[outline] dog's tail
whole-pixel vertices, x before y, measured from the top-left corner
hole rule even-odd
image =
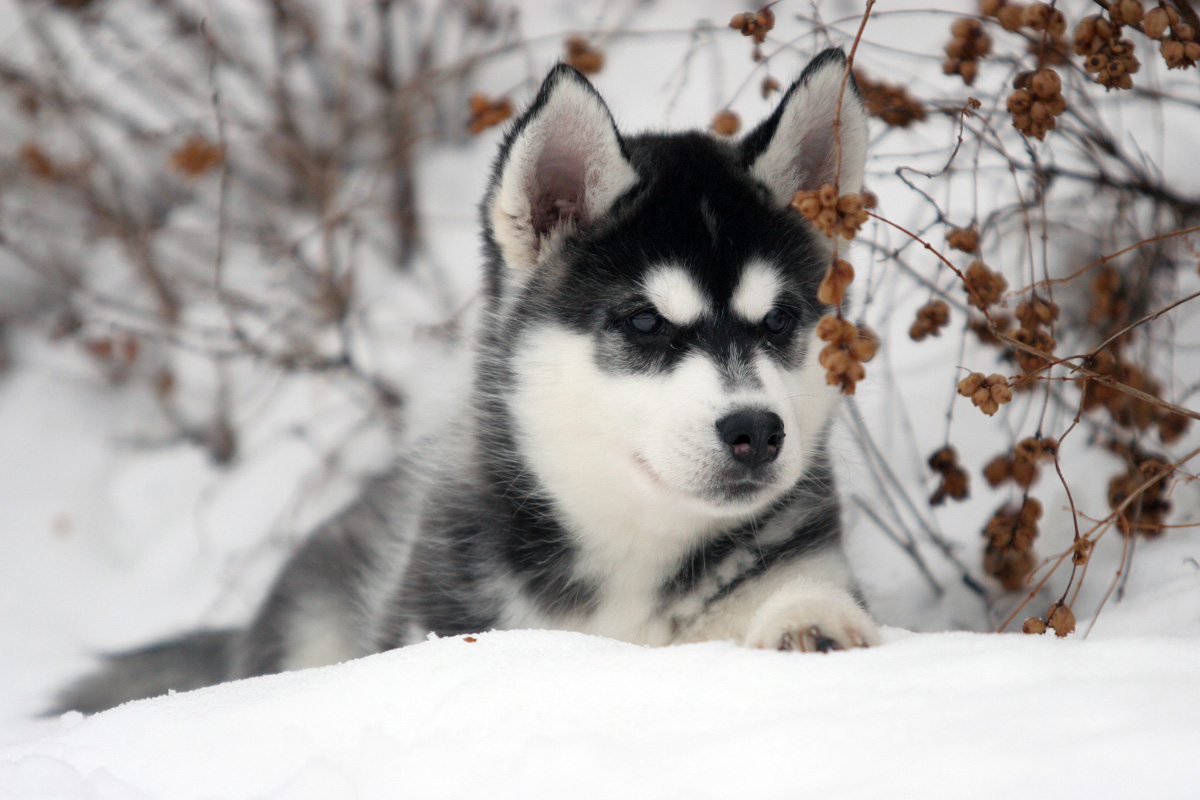
[[[98,671],[82,678],[60,693],[50,715],[73,710],[92,713],[111,708],[128,701],[156,696],[172,691],[185,691],[219,683],[230,678],[234,647],[242,631],[234,629],[215,629],[198,631],[132,651],[106,656],[106,664]]]

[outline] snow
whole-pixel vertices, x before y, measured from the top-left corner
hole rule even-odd
[[[1015,402],[998,424],[954,402],[953,382],[931,383],[951,363],[991,372],[986,351],[968,352],[953,335],[911,347],[904,329],[928,291],[879,265],[861,243],[855,256],[868,316],[885,338],[856,399],[866,426],[908,495],[920,501],[930,490],[925,458],[948,437],[977,445],[961,457],[974,479],[972,504],[909,512],[875,484],[872,458],[860,450],[843,418],[834,446],[848,517],[848,550],[874,614],[890,626],[884,647],[818,656],[741,650],[721,642],[653,650],[576,634],[522,631],[440,640],[334,667],[255,679],[127,705],[89,718],[36,719],[57,688],[95,665],[94,653],[134,646],[195,627],[244,623],[292,545],[381,459],[389,433],[364,424],[360,398],[332,380],[285,381],[236,364],[244,449],[233,465],[215,466],[195,444],[168,438],[156,404],[138,381],[113,386],[79,349],[49,342],[44,320],[8,329],[13,366],[0,377],[0,798],[365,797],[1090,797],[1195,798],[1200,774],[1200,531],[1183,527],[1139,544],[1122,592],[1114,592],[1084,638],[1124,555],[1115,531],[1099,541],[1076,607],[1080,632],[1067,639],[983,634],[1019,602],[990,585],[987,599],[964,588],[958,568],[921,535],[916,544],[938,588],[851,501],[856,499],[915,531],[938,531],[979,580],[979,511],[1010,498],[978,481],[979,466],[1030,429],[1040,405]],[[429,250],[410,279],[370,267],[358,273],[363,327],[375,334],[362,358],[412,392],[410,416],[436,412],[463,377],[419,331],[471,300],[479,265],[475,208],[501,133],[491,130],[470,143],[430,147],[419,163]],[[727,102],[749,123],[766,114],[744,40],[695,31],[696,18],[726,19],[731,3],[652,4],[638,13],[639,36],[607,42],[608,65],[594,80],[624,129],[701,127]],[[860,51],[873,72],[931,97],[963,94],[911,52],[938,52],[946,32],[897,2],[879,5]],[[626,5],[598,2],[528,4],[522,34],[541,44],[478,77],[481,90],[527,100],[565,31],[616,26]],[[929,212],[895,181],[896,165],[939,169],[956,138],[951,125],[906,132],[875,130],[868,183],[893,217]],[[1199,126],[1155,134],[1115,96],[1104,98],[1115,129],[1135,138],[1182,192],[1200,186],[1194,163]],[[1077,435],[1064,444],[1063,468],[1079,509],[1107,514],[1106,482],[1119,464]],[[1185,306],[1161,321],[1179,347],[1166,377],[1176,398],[1196,381],[1200,317]],[[1008,171],[988,172],[986,162],[975,184],[969,173],[937,199],[964,220],[1011,186]],[[1045,474],[1036,488],[1046,510],[1038,553],[1059,553],[1072,537],[1071,513],[1061,485]],[[189,411],[208,413],[213,378],[205,353],[171,354]],[[823,42],[820,33],[779,14],[795,49],[770,62],[770,73],[786,81]],[[0,263],[0,309],[6,318],[31,294],[25,274]],[[1180,481],[1172,497],[1177,525],[1200,520],[1200,485]],[[850,4],[822,4],[835,30],[852,35],[859,17]],[[1016,618],[1042,613],[1062,590],[1062,574]],[[98,267],[88,278],[119,296],[133,283]],[[200,241],[211,220],[199,200],[193,218],[174,220]],[[1045,430],[1060,434],[1075,412],[1054,406],[1045,416]],[[906,244],[894,232],[876,227],[871,240],[889,252]],[[1133,220],[1115,238],[1127,245],[1150,223]],[[947,276],[908,252],[904,256],[944,286]],[[1177,297],[1199,285],[1193,270],[1179,279]],[[230,260],[245,264],[255,253],[231,246]],[[1163,72],[1147,58],[1143,75]]]
[[[1102,798],[1193,797],[1200,771],[1196,709],[1200,707],[1200,641],[1156,638],[1080,641],[959,633],[914,635],[891,629],[888,644],[871,650],[816,656],[745,650],[723,642],[654,649],[566,632],[518,631],[437,640],[338,666],[261,678],[135,703],[86,719],[74,714],[41,725],[31,740],[0,751],[0,796],[126,798],[155,797],[657,797],[936,797],[1009,798],[1028,795]]]

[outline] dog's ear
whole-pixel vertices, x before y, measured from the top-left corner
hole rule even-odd
[[[637,174],[630,163],[607,106],[589,82],[573,68],[560,64],[549,73],[531,107],[514,126],[499,154],[485,211],[488,224],[507,265],[531,269],[555,238],[567,231],[591,227],[636,182]]]
[[[833,124],[838,112],[838,99],[845,73],[846,58],[840,49],[830,48],[816,56],[786,93],[773,114],[745,138],[742,144],[743,162],[753,177],[767,186],[778,203],[787,205],[798,190],[814,190],[834,181],[838,156]],[[852,74],[845,82],[840,115],[841,166],[838,183],[841,194],[858,192],[862,188],[867,140],[866,112]]]

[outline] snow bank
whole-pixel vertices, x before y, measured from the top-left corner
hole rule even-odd
[[[942,797],[953,798],[1194,796],[1199,781],[1200,642],[1160,638],[1066,641],[1016,635],[907,634],[891,629],[886,647],[824,656],[752,651],[718,643],[652,649],[576,634],[527,630],[439,640],[333,667],[256,679],[130,704],[86,719],[75,713],[42,724],[41,737],[0,750],[0,797],[113,798],[172,797],[482,797],[497,798],[682,797]]]

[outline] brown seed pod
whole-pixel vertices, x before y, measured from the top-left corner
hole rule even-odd
[[[1005,4],[997,13],[996,16],[1002,28],[1010,33],[1018,31],[1024,24],[1024,6],[1017,3],[1010,3]]]
[[[962,17],[955,20],[951,27],[952,39],[945,47],[946,59],[943,64],[943,70],[946,75],[959,74],[967,85],[972,85],[976,74],[978,59],[988,54],[991,49],[991,38],[982,30],[982,23],[977,19],[970,17]]]
[[[599,72],[604,64],[604,55],[602,51],[595,47],[585,38],[581,36],[571,36],[564,42],[566,53],[564,61],[569,65],[585,75],[592,75]]]
[[[1155,39],[1162,39],[1169,29],[1170,24],[1167,12],[1163,7],[1157,7],[1146,12],[1142,24],[1142,29],[1146,36]]]
[[[1001,455],[992,459],[983,469],[983,474],[989,485],[994,488],[1001,484],[1012,476],[1013,460],[1007,456]]]
[[[730,21],[729,27],[739,30],[744,36],[752,37],[757,45],[764,42],[768,31],[774,28],[775,20],[775,15],[768,5],[755,12],[747,12],[734,15]]]
[[[477,134],[490,127],[498,125],[512,116],[513,110],[511,102],[506,98],[501,98],[493,100],[482,94],[476,93],[469,100],[471,115],[469,126],[472,133]]]
[[[854,74],[859,91],[868,112],[889,126],[905,128],[926,118],[925,107],[909,94],[907,88],[901,85],[892,85],[873,80],[860,71],[855,69]]]
[[[1059,314],[1059,307],[1055,304],[1035,296],[1031,300],[1021,302],[1017,307],[1014,313],[1024,328],[1034,329],[1041,325],[1047,325],[1056,320]]]
[[[1044,634],[1047,629],[1045,622],[1039,618],[1032,617],[1025,620],[1022,626],[1023,633],[1030,634]]]
[[[987,542],[984,554],[984,569],[986,573],[998,579],[1006,590],[1013,591],[1022,589],[1034,566],[1033,542],[1037,535],[1036,520],[1028,520],[1024,514],[1010,507],[1002,507],[996,511],[986,525],[984,532]]]
[[[823,341],[836,345],[844,345],[855,340],[858,335],[857,327],[851,322],[833,315],[826,315],[819,320],[816,330],[818,337]]]
[[[973,227],[964,229],[951,229],[948,233],[947,238],[947,242],[950,247],[969,253],[973,253],[977,251],[979,238],[978,230]]]
[[[846,289],[854,279],[854,269],[850,263],[839,258],[828,269],[818,289],[817,295],[819,302],[828,305],[839,305],[844,301]]]
[[[1115,18],[1119,18],[1125,25],[1135,26],[1142,21],[1145,11],[1139,0],[1121,0],[1110,7],[1110,12]]]
[[[853,358],[861,363],[865,363],[872,360],[878,349],[880,341],[878,335],[864,324],[860,323],[857,327],[857,337],[847,345],[847,349]]]
[[[957,386],[958,394],[968,398],[988,416],[994,415],[998,410],[1000,405],[1010,402],[1012,398],[1012,393],[1004,376],[995,373],[986,377],[981,373],[975,372],[970,374],[959,382]]]
[[[727,109],[718,112],[714,117],[711,123],[711,128],[718,134],[722,136],[732,136],[737,133],[740,128],[740,120],[737,114]]]
[[[1007,108],[1013,115],[1028,113],[1033,103],[1033,94],[1026,89],[1021,88],[1012,92],[1007,99]]]
[[[969,265],[965,274],[966,282],[964,288],[968,294],[968,299],[971,304],[983,311],[1000,300],[1007,286],[1007,282],[1002,275],[989,269],[980,261],[974,261]]]
[[[947,446],[933,452],[928,461],[930,467],[941,476],[941,481],[929,501],[931,505],[941,505],[947,497],[959,500],[966,499],[969,495],[969,476],[958,463],[957,454],[953,447]]]
[[[1075,617],[1070,608],[1063,604],[1059,603],[1055,603],[1051,608],[1048,617],[1048,625],[1055,633],[1060,638],[1065,637],[1075,631],[1076,625]]]
[[[910,337],[915,341],[919,341],[930,335],[936,336],[940,334],[940,330],[948,324],[949,318],[949,307],[943,300],[932,300],[917,311],[916,319],[910,329]]]
[[[796,193],[790,205],[815,224],[826,236],[833,238],[839,235],[848,240],[853,239],[868,217],[866,200],[859,194],[849,194],[838,197],[836,188],[831,184],[825,184],[818,191],[802,190]]]
[[[191,136],[181,146],[171,154],[171,166],[188,176],[197,176],[205,173],[217,167],[224,161],[225,151],[223,146],[210,142],[199,136]]]
[[[1030,78],[1030,86],[1038,98],[1045,100],[1060,94],[1062,89],[1062,80],[1054,69],[1041,69]]]
[[[1036,31],[1041,31],[1045,29],[1053,9],[1048,4],[1040,2],[1035,2],[1027,6],[1023,11],[1022,18],[1023,24]]]
[[[1077,566],[1081,566],[1087,562],[1094,547],[1094,541],[1082,537],[1076,540],[1072,548],[1072,563]]]
[[[828,343],[819,355],[819,362],[826,370],[826,380],[829,385],[838,385],[844,394],[854,394],[856,383],[865,377],[865,370],[861,364],[872,359],[878,346],[878,337],[864,326],[860,328],[847,320],[833,315],[827,315],[817,322],[817,336]]]

